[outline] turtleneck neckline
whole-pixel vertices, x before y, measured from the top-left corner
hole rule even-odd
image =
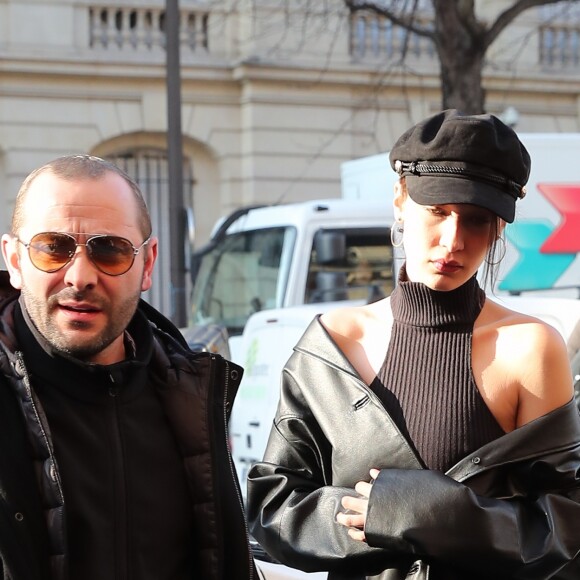
[[[440,291],[434,290],[422,283],[409,282],[404,264],[399,273],[398,282],[391,295],[391,306],[394,320],[406,324],[414,326],[437,327],[460,324],[473,324],[480,312],[485,301],[485,293],[480,287],[475,276],[456,289],[449,291]]]

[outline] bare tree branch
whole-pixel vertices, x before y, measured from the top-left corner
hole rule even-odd
[[[510,7],[500,14],[498,16],[494,23],[490,26],[485,36],[484,45],[486,50],[505,28],[511,24],[520,14],[533,7],[552,4],[561,3],[563,0],[519,0]]]
[[[482,36],[485,32],[485,26],[475,17],[475,7],[474,0],[457,0],[454,2],[450,2],[443,0],[432,0],[436,13],[441,12],[445,9],[452,9],[455,13],[459,21],[463,24],[465,29],[469,32],[472,37],[476,38]]]
[[[398,26],[418,35],[429,38],[434,42],[439,58],[443,108],[456,107],[468,112],[483,112],[485,105],[485,91],[482,84],[483,69],[486,53],[489,47],[504,30],[522,13],[534,7],[555,4],[572,6],[578,0],[514,0],[489,26],[484,20],[478,19],[475,8],[476,0],[430,0],[433,11],[433,26],[417,24],[417,0],[410,9],[408,3],[395,0],[377,0],[373,2],[358,0],[344,0],[345,6],[353,13],[361,11],[371,12],[381,16]],[[407,42],[400,48],[403,60],[406,50]]]
[[[370,11],[383,16],[394,24],[402,27],[418,35],[434,39],[435,33],[434,28],[422,27],[416,24],[416,11],[417,2],[415,1],[412,11],[401,11],[400,15],[386,7],[376,2],[365,2],[357,0],[345,0],[345,4],[351,12]]]

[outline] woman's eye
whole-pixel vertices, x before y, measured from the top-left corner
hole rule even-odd
[[[469,221],[472,225],[477,226],[486,226],[490,224],[492,220],[491,216],[485,215],[482,215],[478,216],[472,216]]]
[[[437,216],[444,216],[445,214],[445,212],[443,210],[443,209],[436,207],[429,207],[428,210],[432,215]]]

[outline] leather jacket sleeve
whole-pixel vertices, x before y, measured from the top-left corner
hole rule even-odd
[[[340,500],[343,495],[354,495],[354,490],[333,486],[320,486],[313,478],[314,474],[308,471],[310,466],[303,464],[302,468],[292,468],[288,465],[282,466],[261,462],[253,467],[248,477],[249,493],[252,498],[249,503],[248,518],[252,534],[268,553],[282,563],[308,572],[340,570],[345,573],[365,570],[365,575],[377,574],[387,566],[385,549],[372,548],[364,543],[352,541],[348,536],[345,528],[335,522],[336,515],[341,508]],[[282,436],[277,430],[272,434],[271,442]],[[296,453],[295,457],[298,461],[301,457]]]
[[[357,495],[352,487],[333,485],[332,464],[332,446],[324,434],[324,429],[316,420],[309,405],[301,398],[300,387],[286,368],[283,374],[282,395],[277,415],[272,428],[263,462],[254,465],[248,474],[247,515],[251,533],[269,554],[284,564],[306,571],[339,571],[347,577],[350,572],[359,577],[378,574],[386,568],[395,567],[403,560],[409,566],[412,561],[408,556],[390,550],[373,548],[364,543],[354,541],[348,536],[346,528],[336,522],[336,514],[342,510],[340,499],[346,495]],[[350,478],[353,484],[368,475],[367,463],[353,462],[357,473]]]
[[[439,472],[426,470],[382,470],[373,486],[369,503],[365,531],[368,544],[389,549],[397,548],[412,552],[423,558],[452,563],[466,570],[470,569],[491,578],[505,575],[510,578],[521,578],[543,580],[550,578],[580,578],[580,560],[573,561],[580,549],[580,534],[578,530],[580,515],[580,490],[566,488],[577,483],[578,458],[577,451],[559,454],[563,460],[556,465],[540,460],[531,465],[527,475],[533,488],[524,495],[502,499],[478,495],[469,487]]]

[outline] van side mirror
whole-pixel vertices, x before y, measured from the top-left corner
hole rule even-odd
[[[343,233],[323,231],[316,234],[314,242],[314,247],[316,254],[316,263],[322,265],[329,265],[343,262],[346,258],[346,237]]]
[[[310,302],[330,302],[348,300],[346,272],[316,272],[316,287],[311,296]]]

